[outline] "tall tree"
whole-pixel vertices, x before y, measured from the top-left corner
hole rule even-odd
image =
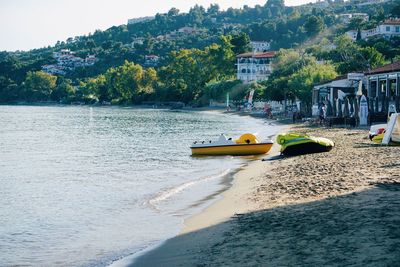
[[[323,19],[321,17],[312,15],[313,16],[308,17],[307,21],[305,22],[304,27],[307,32],[309,36],[313,36],[317,34],[323,30],[325,26],[324,23]]]
[[[27,100],[31,101],[35,101],[50,100],[50,96],[56,87],[57,77],[53,75],[40,71],[32,72],[28,72],[24,83],[26,92]]]

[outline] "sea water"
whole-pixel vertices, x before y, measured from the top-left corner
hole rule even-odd
[[[234,138],[245,132],[257,133],[264,138],[277,132],[279,127],[269,125],[261,120],[212,112],[197,112],[103,107],[84,107],[0,106],[0,266],[106,266],[116,260],[142,250],[177,234],[182,227],[183,220],[202,209],[230,184],[232,172],[255,157],[192,157],[189,147],[193,141],[216,139],[222,132]]]

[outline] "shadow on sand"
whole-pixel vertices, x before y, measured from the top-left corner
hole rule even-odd
[[[239,214],[226,222],[194,232],[178,236],[169,240],[158,248],[140,257],[132,266],[350,266],[397,266],[400,261],[400,184],[395,182],[378,184],[367,190],[350,194],[307,203],[286,206],[245,214]]]

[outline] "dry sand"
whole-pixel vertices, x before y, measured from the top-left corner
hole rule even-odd
[[[366,130],[326,129],[296,127],[292,130],[332,139],[337,146],[330,152],[252,163],[237,174],[232,188],[225,192],[222,199],[208,208],[204,212],[189,219],[183,232],[163,245],[138,259],[134,266],[348,266],[398,266],[400,262],[400,147],[385,147],[374,145],[368,140]],[[279,146],[275,145],[270,157],[278,153]]]

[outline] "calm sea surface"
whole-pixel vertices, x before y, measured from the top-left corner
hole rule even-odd
[[[191,157],[189,146],[195,140],[205,140],[216,139],[221,132],[236,137],[245,132],[257,133],[264,138],[279,131],[279,127],[270,126],[259,120],[249,118],[206,112],[194,112],[121,108],[0,106],[0,266],[26,265],[31,266],[105,266],[117,259],[142,250],[176,234],[181,228],[184,219],[202,209],[212,199],[212,195],[225,188],[230,181],[229,174],[253,158],[245,157]]]

